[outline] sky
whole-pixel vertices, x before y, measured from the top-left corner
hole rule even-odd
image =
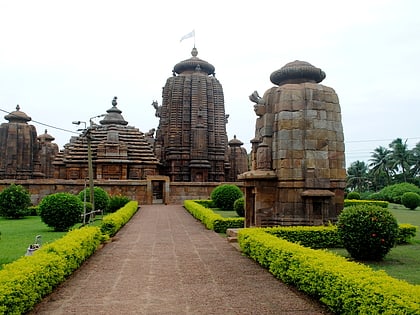
[[[235,134],[249,152],[253,136],[256,116],[248,96],[256,89],[260,95],[273,86],[269,79],[270,74],[293,60],[306,61],[326,72],[326,78],[321,84],[332,87],[339,96],[345,140],[347,166],[357,160],[368,162],[374,149],[380,146],[387,147],[393,139],[402,138],[411,150],[420,140],[420,17],[420,0],[354,0],[350,1],[318,0],[203,1],[169,0],[140,1],[130,0],[76,0],[68,1],[46,0],[0,0],[0,114],[4,116],[15,109],[17,104],[29,116],[39,135],[47,130],[61,149],[82,126],[73,125],[72,121],[98,122],[101,118],[92,118],[105,113],[110,108],[113,97],[118,96],[118,107],[127,122],[144,132],[157,127],[159,122],[151,105],[154,100],[162,103],[162,89],[175,64],[191,57],[191,51],[195,43],[199,57],[215,66],[216,77],[223,86],[226,113],[230,115],[227,130],[229,141]],[[196,38],[179,40],[194,29]]]

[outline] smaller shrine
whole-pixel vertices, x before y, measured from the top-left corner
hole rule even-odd
[[[129,179],[140,180],[146,179],[147,176],[157,174],[157,167],[159,163],[153,152],[150,135],[146,135],[134,127],[128,125],[128,123],[121,114],[123,112],[117,108],[117,96],[112,101],[112,106],[104,116],[99,125],[95,124],[91,119],[90,124],[80,136],[71,138],[70,143],[66,144],[63,151],[58,154],[54,162],[55,168],[55,178],[70,179],[84,179],[88,178],[88,162],[89,148],[92,157],[93,173],[94,179],[102,179],[125,180]]]
[[[25,179],[42,178],[46,176],[41,171],[41,167],[39,159],[39,151],[40,147],[37,138],[36,127],[27,123],[32,120],[26,113],[20,110],[20,106],[16,105],[16,110],[3,117],[9,122],[0,124],[0,179]]]

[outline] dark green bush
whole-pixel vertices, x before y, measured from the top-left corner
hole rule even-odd
[[[16,219],[26,216],[30,214],[30,210],[28,208],[31,204],[30,194],[23,186],[19,185],[12,184],[3,190],[0,194],[0,215],[4,217]]]
[[[413,184],[409,183],[398,183],[400,184],[395,184],[384,187],[379,193],[383,196],[384,200],[394,203],[401,204],[401,199],[402,195],[406,192],[414,192],[420,195],[420,188]]]
[[[372,193],[368,195],[366,199],[371,200],[381,200],[385,201],[385,199],[383,195],[379,192],[374,192],[376,193]]]
[[[337,225],[339,234],[344,246],[353,258],[359,260],[372,260],[377,261],[382,260],[395,244],[398,233],[398,225],[396,219],[389,210],[378,206],[370,205],[358,205],[344,208],[339,216]]]
[[[108,207],[110,202],[110,198],[108,193],[103,189],[99,187],[94,187],[94,206],[96,210],[101,210],[106,211]],[[78,195],[81,201],[84,201],[85,195],[85,191],[86,193],[86,201],[91,202],[90,197],[90,188],[85,188],[85,189],[81,191]]]
[[[118,210],[123,207],[129,202],[132,200],[129,197],[120,195],[115,195],[110,197],[110,201],[107,209],[106,212],[111,213],[112,213]]]
[[[355,191],[351,191],[353,192],[349,192],[347,195],[347,199],[353,199],[360,200],[361,198],[360,193]]]
[[[222,210],[232,210],[235,201],[240,198],[243,197],[243,194],[239,187],[235,185],[229,184],[223,184],[218,186],[213,190],[211,194],[211,198],[214,202],[216,206]]]
[[[401,200],[402,205],[403,205],[411,210],[413,210],[417,208],[420,204],[420,195],[416,193],[412,192],[407,192],[402,195]]]
[[[244,197],[242,197],[235,200],[233,207],[236,212],[240,217],[244,217],[245,213],[245,202]]]
[[[72,194],[68,193],[58,193],[50,195],[43,198],[38,206],[41,218],[44,223],[53,228],[57,231],[66,231],[76,223],[80,222],[83,211],[83,202],[76,196]]]

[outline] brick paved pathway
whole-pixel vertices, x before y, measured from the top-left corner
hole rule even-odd
[[[107,244],[95,254],[61,286],[39,304],[30,314],[198,314],[329,314],[323,306],[279,281],[253,261],[240,253],[222,237],[212,231],[207,230],[201,223],[197,221],[180,205],[145,205],[116,236],[112,242]]]

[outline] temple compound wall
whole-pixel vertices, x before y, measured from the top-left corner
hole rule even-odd
[[[250,100],[255,103],[254,107],[257,115],[255,130],[255,137],[252,141],[251,170],[240,175],[240,179],[244,181],[246,204],[246,226],[299,225],[319,225],[335,222],[343,206],[345,182],[346,176],[344,138],[341,120],[341,111],[337,94],[332,88],[319,84],[325,77],[325,72],[304,61],[295,61],[272,73],[270,79],[276,85],[265,92],[262,98],[255,92],[250,96]]]
[[[198,183],[178,182],[170,182],[167,176],[152,176],[145,180],[94,180],[95,187],[101,187],[112,196],[117,195],[122,195],[138,201],[139,205],[154,204],[182,204],[184,200],[191,200],[208,199],[213,189],[223,183],[207,182]],[[83,180],[41,179],[33,180],[29,179],[27,180],[0,180],[0,191],[12,184],[21,185],[28,190],[31,195],[32,204],[36,205],[47,195],[60,192],[65,192],[77,194],[85,188],[89,184]],[[235,184],[242,188],[243,182],[227,182],[227,184]]]

